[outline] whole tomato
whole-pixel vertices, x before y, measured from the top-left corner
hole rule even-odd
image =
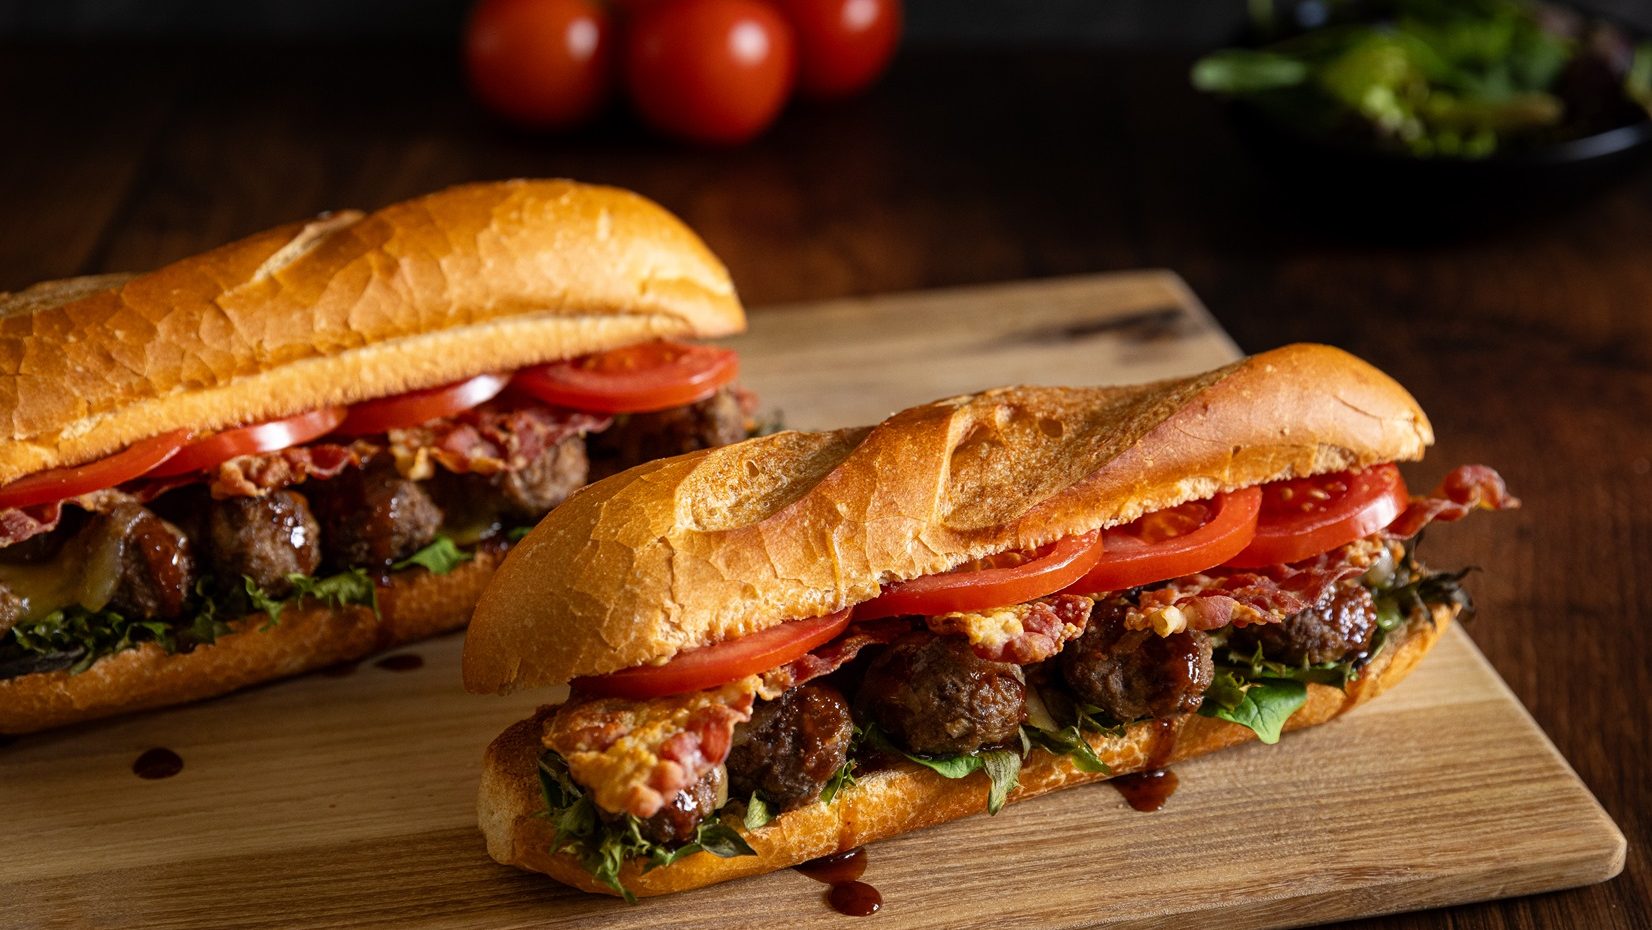
[[[593,117],[608,100],[613,81],[613,22],[605,7],[594,0],[482,0],[472,9],[463,46],[470,85],[485,105],[503,117],[530,128],[563,130]]]
[[[857,93],[872,84],[886,68],[896,49],[901,31],[902,11],[900,0],[778,0],[779,5],[796,31],[800,63],[798,81],[800,92],[809,97],[822,100],[841,98]]]
[[[626,86],[638,111],[652,126],[666,134],[702,143],[735,144],[755,138],[777,118],[789,95],[794,77],[795,59],[792,29],[776,9],[761,0],[663,0],[634,7],[625,38],[624,67]]]

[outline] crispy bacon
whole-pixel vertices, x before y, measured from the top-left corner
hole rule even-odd
[[[42,533],[49,532],[57,526],[61,518],[62,502],[53,503],[22,508],[11,508],[0,511],[0,547],[12,546]]]
[[[572,698],[550,719],[543,734],[543,744],[563,756],[574,779],[591,789],[596,805],[611,812],[648,817],[727,759],[735,726],[750,719],[758,679],[754,676],[714,689],[641,701],[616,698]]]
[[[236,457],[221,463],[209,475],[209,489],[214,500],[238,497],[263,497],[271,492],[314,478],[330,478],[351,467],[358,467],[372,454],[373,446],[365,442],[358,442],[348,446],[326,443],[294,447],[268,452]]]
[[[883,645],[893,642],[912,628],[912,622],[905,618],[888,618],[855,624],[841,636],[788,664],[763,673],[758,693],[764,700],[772,699],[792,688],[833,672],[854,659],[861,650],[872,645]]]
[[[1125,615],[1125,627],[1135,630],[1153,629],[1163,636],[1186,629],[1206,631],[1227,627],[1280,622],[1318,602],[1328,588],[1365,574],[1383,544],[1380,540],[1362,539],[1301,564],[1275,566],[1254,571],[1212,571],[1180,578],[1144,593]]]
[[[1023,665],[1040,662],[1060,652],[1065,643],[1082,635],[1089,619],[1093,602],[1090,598],[1076,595],[1054,595],[1029,602],[981,611],[952,613],[924,618],[930,630],[940,635],[965,635],[976,655],[985,660]]]
[[[414,479],[429,478],[438,464],[450,472],[488,475],[521,469],[567,437],[605,429],[611,422],[611,418],[581,412],[540,406],[502,406],[486,404],[445,420],[415,428],[390,431],[390,450],[401,474]]]
[[[1491,467],[1480,465],[1462,465],[1449,473],[1432,496],[1413,497],[1408,507],[1384,532],[1392,538],[1403,539],[1413,536],[1433,521],[1448,522],[1459,520],[1476,510],[1518,509],[1521,501],[1509,494],[1503,478]]]

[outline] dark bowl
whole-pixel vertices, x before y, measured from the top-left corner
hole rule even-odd
[[[1447,233],[1575,207],[1636,169],[1652,149],[1652,118],[1643,116],[1572,139],[1508,147],[1483,158],[1417,157],[1386,149],[1359,136],[1326,136],[1315,134],[1240,99],[1226,104],[1236,129],[1265,173],[1296,202],[1313,211],[1380,231],[1397,222],[1414,230],[1424,223],[1433,231]],[[1237,44],[1256,47],[1289,35],[1296,24],[1268,34],[1248,31]],[[1315,0],[1301,0],[1281,7],[1291,11],[1324,7]],[[1642,36],[1618,25],[1638,41]],[[1303,24],[1312,25],[1316,17],[1308,16]]]

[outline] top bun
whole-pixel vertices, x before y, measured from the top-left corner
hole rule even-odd
[[[1006,388],[939,401],[897,413],[876,427],[821,433],[786,432],[641,466],[585,489],[560,506],[511,552],[480,602],[467,635],[463,665],[466,688],[482,693],[549,684],[667,659],[679,651],[744,635],[790,620],[821,615],[873,598],[886,583],[945,571],[968,560],[1133,520],[1144,513],[1267,481],[1420,457],[1434,438],[1426,417],[1406,390],[1371,365],[1332,347],[1295,344],[1194,377],[1131,387]]]
[[[725,335],[743,329],[743,313],[725,269],[692,231],[658,205],[631,192],[558,180],[518,180],[460,186],[366,214],[350,211],[283,226],[140,275],[103,276],[40,284],[16,294],[0,294],[0,484],[43,469],[97,459],[145,438],[176,429],[212,430],[400,392],[664,337]]]

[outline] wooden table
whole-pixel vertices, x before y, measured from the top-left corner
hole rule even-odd
[[[1630,838],[1629,866],[1619,880],[1583,890],[1364,922],[1359,927],[1652,927],[1652,729],[1646,722],[1652,652],[1652,424],[1652,170],[1633,169],[1613,188],[1537,218],[1499,220],[1469,234],[1443,235],[1430,222],[1397,232],[1372,231],[1343,212],[1333,225],[1308,207],[1336,202],[1339,191],[1292,190],[1261,170],[1220,109],[1185,89],[1186,54],[1134,51],[1077,53],[909,51],[874,96],[829,110],[800,108],[757,145],[730,152],[682,151],[655,143],[619,121],[572,140],[528,138],[498,128],[468,105],[445,50],[272,50],[0,48],[0,123],[9,129],[0,153],[0,289],[78,273],[145,268],[282,220],[334,206],[374,206],[457,181],[516,175],[562,175],[635,187],[683,215],[727,261],[749,305],[1154,265],[1179,270],[1246,350],[1297,340],[1331,341],[1367,357],[1407,384],[1430,412],[1441,438],[1436,465],[1474,460],[1497,464],[1527,503],[1525,511],[1440,534],[1435,558],[1486,565],[1473,584],[1484,615],[1473,637]]]

